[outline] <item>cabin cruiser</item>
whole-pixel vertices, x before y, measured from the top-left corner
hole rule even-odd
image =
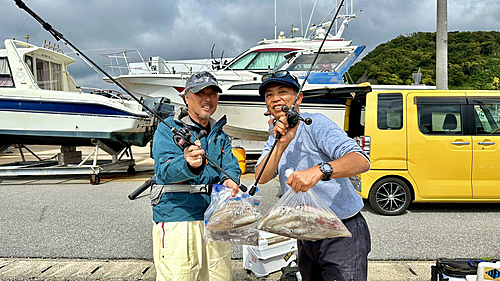
[[[203,70],[211,72],[222,85],[240,82],[260,82],[261,76],[273,70],[283,62],[286,54],[302,50],[317,51],[326,36],[323,48],[333,52],[343,53],[357,47],[351,46],[352,42],[342,38],[342,34],[349,22],[356,18],[355,14],[337,16],[343,21],[333,34],[327,34],[326,30],[334,23],[326,22],[318,25],[314,24],[310,29],[312,35],[305,37],[296,37],[292,34],[291,38],[286,38],[282,32],[276,39],[263,39],[253,47],[245,51],[228,62],[221,58],[217,60],[213,59],[181,61],[167,61],[160,57],[151,57],[146,61],[137,50],[127,50],[119,53],[103,54],[106,68],[110,69],[114,78],[134,94],[145,97],[166,97],[175,105],[183,105],[183,100],[177,95],[183,91],[186,81],[192,74]],[[364,46],[358,51],[357,56],[363,50]],[[109,78],[104,78],[106,82],[111,82]],[[113,75],[118,71],[118,76]]]
[[[74,62],[74,59],[56,50],[55,46],[41,47],[16,40],[6,39],[5,48],[0,50],[0,121],[0,146],[14,144],[27,144],[78,146],[94,146],[97,141],[119,151],[124,147],[137,146],[144,146],[150,141],[154,131],[152,119],[137,102],[127,99],[118,93],[93,89],[89,94],[84,91],[67,71],[67,66]]]

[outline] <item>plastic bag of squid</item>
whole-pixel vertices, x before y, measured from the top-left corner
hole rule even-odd
[[[211,202],[204,214],[205,228],[204,234],[205,238],[209,240],[230,242],[234,243],[252,245],[258,245],[259,231],[255,228],[255,224],[262,216],[256,208],[260,203],[259,196],[251,196],[247,193],[240,190],[235,197],[231,196],[232,190],[222,185],[214,185],[211,195]]]
[[[349,231],[338,217],[321,199],[311,188],[304,192],[296,192],[292,189],[289,189],[268,213],[263,216],[257,225],[257,229],[276,234],[302,240],[314,241],[323,239],[339,237],[352,237]]]

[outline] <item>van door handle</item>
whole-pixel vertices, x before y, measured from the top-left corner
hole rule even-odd
[[[494,142],[478,142],[478,145],[493,145],[496,143]]]
[[[451,142],[451,144],[456,145],[470,145],[470,142]]]

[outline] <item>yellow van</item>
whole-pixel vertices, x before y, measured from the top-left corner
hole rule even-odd
[[[368,87],[352,87],[333,95],[346,103],[346,108],[344,128],[349,136],[355,139],[370,156],[372,170],[360,175],[361,182],[355,187],[362,198],[367,199],[374,210],[383,215],[397,215],[403,213],[411,202],[500,202],[500,91],[437,90],[373,91]]]

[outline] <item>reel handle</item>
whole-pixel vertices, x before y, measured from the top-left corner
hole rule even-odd
[[[206,136],[207,136],[207,132],[205,130],[201,130],[199,134],[197,135],[197,139],[200,139]]]

